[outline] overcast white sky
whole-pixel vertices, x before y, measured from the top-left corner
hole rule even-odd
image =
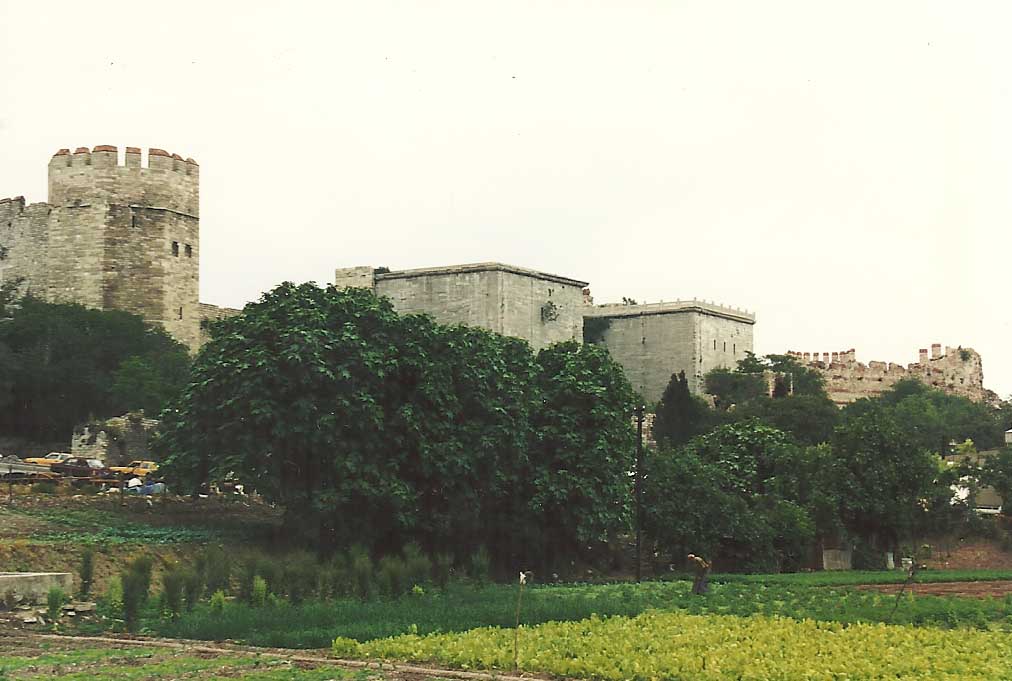
[[[597,303],[628,297],[650,302],[697,297],[756,311],[757,352],[857,350],[858,359],[912,362],[932,342],[973,347],[984,355],[985,385],[1005,396],[1012,392],[1012,358],[1006,302],[1012,215],[1012,4],[1000,2],[529,2],[183,2],[0,2],[0,195],[45,201],[47,159],[59,148],[107,144],[165,148],[201,163],[201,299],[238,307],[283,280],[330,282],[335,267],[368,264],[396,269],[495,260],[589,281]]]

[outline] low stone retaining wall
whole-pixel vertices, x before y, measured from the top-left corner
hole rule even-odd
[[[60,587],[69,598],[73,593],[74,579],[72,573],[26,573],[0,572],[0,598],[5,598],[8,593],[12,592],[28,603],[42,603],[46,602],[49,590],[54,587]]]

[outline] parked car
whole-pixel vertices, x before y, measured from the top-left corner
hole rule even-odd
[[[80,457],[73,457],[64,461],[52,465],[51,470],[55,473],[68,477],[91,478],[112,478],[116,475],[112,470],[108,468],[98,459],[87,459]]]
[[[145,476],[158,470],[158,464],[152,461],[142,460],[131,461],[128,466],[114,466],[109,469],[122,477],[135,477],[144,478]]]
[[[51,452],[44,457],[34,457],[25,459],[23,463],[46,466],[50,466],[67,460],[72,458],[72,454],[68,453],[55,452]]]
[[[48,466],[30,464],[23,461],[16,455],[11,454],[0,457],[0,480],[8,482],[15,481],[15,482],[50,479],[57,477]]]

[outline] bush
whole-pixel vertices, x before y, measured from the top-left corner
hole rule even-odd
[[[68,601],[67,597],[64,591],[59,587],[54,586],[49,589],[47,596],[47,612],[49,619],[54,621],[58,619],[61,613],[63,605]]]
[[[55,494],[57,490],[57,484],[54,482],[40,482],[31,485],[31,492],[38,494]]]
[[[212,595],[210,599],[210,607],[212,611],[219,614],[223,612],[226,604],[226,596],[222,590],[217,590]]]
[[[181,576],[185,601],[187,610],[192,611],[200,599],[203,593],[204,580],[201,574],[193,567],[188,567],[181,570]]]
[[[319,589],[319,570],[316,558],[308,552],[298,552],[290,555],[283,568],[283,580],[289,600],[294,604],[298,604],[316,595]]]
[[[381,592],[388,597],[395,598],[405,593],[410,587],[408,570],[405,561],[396,555],[386,555],[379,562],[377,572],[377,578]]]
[[[89,597],[93,585],[94,571],[94,547],[88,546],[83,551],[78,571],[80,585],[79,590],[80,598],[85,599]]]
[[[252,590],[250,602],[254,607],[261,607],[265,606],[267,602],[268,592],[267,582],[261,577],[257,575],[252,579]]]
[[[361,546],[353,546],[349,551],[348,561],[351,579],[350,584],[353,595],[363,600],[370,600],[374,595],[373,563],[367,550]]]
[[[105,598],[110,608],[116,612],[120,612],[123,608],[123,599],[124,593],[122,579],[120,576],[114,576],[109,581],[105,595]]]
[[[126,570],[121,574],[123,615],[128,631],[133,631],[136,627],[141,609],[146,604],[149,595],[153,562],[149,556],[139,556],[129,563]]]
[[[453,569],[453,555],[446,553],[440,553],[435,556],[434,575],[434,581],[438,589],[445,590],[449,582]]]
[[[229,587],[231,567],[229,558],[221,546],[210,546],[203,552],[203,563],[206,592],[212,594],[218,591],[228,592]]]
[[[179,617],[182,611],[185,580],[185,576],[183,571],[178,564],[174,564],[168,565],[162,575],[163,597],[163,605],[172,617]]]
[[[854,570],[885,570],[887,566],[884,552],[877,549],[869,543],[860,539],[855,545],[852,552],[852,566]],[[899,564],[900,557],[896,556],[894,561]]]
[[[487,584],[490,580],[490,569],[491,561],[487,549],[483,546],[479,546],[471,558],[469,569],[469,575],[473,580],[479,584]]]
[[[433,567],[432,562],[422,551],[419,545],[413,542],[406,545],[403,549],[407,583],[405,590],[413,585],[427,585],[431,583]]]
[[[320,585],[321,597],[337,598],[350,595],[354,592],[350,582],[351,576],[348,561],[345,556],[336,553],[326,565],[321,568]]]
[[[249,603],[253,596],[253,583],[255,578],[259,576],[264,580],[267,586],[268,592],[276,592],[280,590],[283,583],[284,567],[273,558],[257,552],[252,552],[245,555],[239,565],[239,583],[238,596],[241,601]]]
[[[358,657],[361,644],[354,639],[343,637],[336,637],[332,644],[332,654],[339,658],[344,657],[352,658]]]

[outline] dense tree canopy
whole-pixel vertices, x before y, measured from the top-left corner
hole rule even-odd
[[[718,426],[709,434],[695,438],[678,450],[662,449],[647,467],[647,532],[665,553],[677,559],[690,551],[716,558],[724,567],[760,571],[799,566],[816,529],[809,513],[801,506],[803,481],[799,477],[799,461],[805,453],[785,433],[754,420]]]
[[[100,311],[69,304],[51,304],[29,297],[7,306],[8,318],[0,323],[0,404],[7,403],[0,413],[0,427],[5,433],[43,440],[68,439],[75,425],[85,420],[119,415],[131,410],[144,409],[155,417],[165,401],[181,388],[187,377],[189,359],[186,349],[160,329],[151,326],[138,316],[119,311]]]
[[[653,427],[654,439],[669,446],[679,446],[694,437],[706,432],[715,426],[719,417],[708,406],[704,400],[691,394],[684,371],[673,375],[655,411],[655,419]]]
[[[526,342],[474,328],[440,326],[424,315],[398,316],[389,302],[364,289],[340,289],[285,283],[246,307],[241,315],[214,324],[211,339],[195,361],[191,382],[164,420],[161,445],[169,455],[168,472],[187,487],[233,472],[286,509],[291,528],[311,528],[320,547],[362,542],[381,552],[396,549],[410,538],[433,550],[464,556],[484,543],[501,565],[522,557],[544,563],[546,546],[570,550],[628,526],[631,387],[603,349],[571,343],[548,348],[535,357]]]
[[[536,441],[532,450],[537,454],[530,464],[533,471],[531,520],[544,528],[544,552],[557,556],[572,555],[578,545],[604,541],[612,530],[628,526],[631,492],[629,472],[634,469],[634,440],[629,418],[634,402],[633,392],[622,370],[602,348],[570,341],[543,349],[537,356],[537,391],[543,405],[533,413]]]

